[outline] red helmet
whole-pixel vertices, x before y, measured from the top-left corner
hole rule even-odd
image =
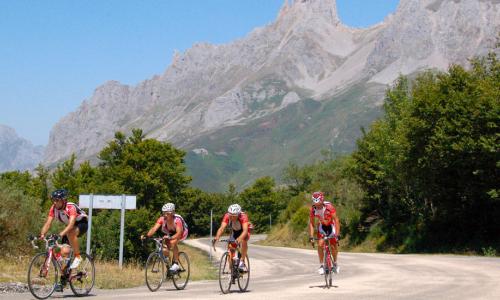
[[[324,196],[322,192],[314,192],[312,195],[312,200],[313,204],[316,204],[324,201]]]

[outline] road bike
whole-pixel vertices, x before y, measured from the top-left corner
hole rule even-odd
[[[250,265],[248,255],[246,257],[244,263],[246,267],[245,270],[240,269],[239,266],[241,258],[240,245],[233,239],[223,239],[219,242],[227,242],[227,250],[222,255],[219,265],[219,284],[221,291],[225,294],[229,293],[232,285],[238,283],[239,290],[242,292],[246,291],[248,287],[250,276]],[[212,243],[215,252],[215,240]]]
[[[312,240],[324,240],[323,253],[323,267],[326,286],[328,288],[332,287],[332,283],[333,279],[332,276],[335,271],[334,270],[334,264],[333,253],[332,255],[330,240],[334,239],[336,243],[337,241],[336,237],[331,237],[325,236],[321,238],[315,238]]]
[[[154,292],[157,291],[165,280],[172,280],[174,285],[177,290],[181,290],[186,287],[190,276],[190,262],[188,256],[185,252],[179,252],[179,257],[178,264],[180,269],[176,271],[171,271],[172,262],[169,257],[164,255],[162,250],[163,246],[163,240],[167,240],[171,237],[163,237],[161,238],[146,238],[146,240],[151,240],[155,242],[155,250],[150,253],[145,265],[145,276],[146,284],[150,291]]]
[[[32,245],[35,249],[40,248],[34,243],[37,241],[45,241],[45,252],[38,253],[32,259],[28,271],[28,287],[33,296],[38,299],[45,299],[51,296],[59,285],[61,293],[68,282],[72,291],[77,296],[84,296],[90,293],[95,283],[95,268],[92,256],[86,253],[81,253],[81,257],[82,261],[76,269],[71,269],[70,266],[74,258],[73,248],[68,258],[63,258],[59,252],[61,246],[58,242],[60,235],[52,234],[44,238],[39,238],[31,236],[29,239]]]

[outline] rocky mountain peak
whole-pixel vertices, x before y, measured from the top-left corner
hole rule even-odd
[[[25,170],[34,168],[41,160],[44,149],[42,146],[33,146],[32,143],[18,136],[16,132],[13,128],[0,124],[0,172],[15,170]]]
[[[296,18],[302,20],[316,20],[320,19],[325,21],[330,24],[335,25],[340,24],[340,20],[337,13],[336,2],[335,0],[285,0],[283,5],[278,15],[278,21],[289,18]]]
[[[126,86],[114,81],[107,82],[97,89],[91,98],[84,102],[77,111],[63,118],[52,130],[44,160],[48,164],[56,163],[75,152],[81,160],[91,157],[102,149],[117,130],[129,132],[131,128],[142,128],[148,137],[170,142],[185,149],[206,149],[211,153],[226,153],[230,156],[237,152],[237,146],[251,134],[259,144],[266,127],[249,128],[265,117],[281,119],[295,109],[304,109],[303,113],[307,113],[306,104],[314,107],[320,103],[334,102],[342,95],[348,95],[352,107],[344,111],[342,117],[327,121],[324,143],[310,152],[339,143],[352,144],[355,138],[353,134],[365,120],[352,109],[357,105],[367,112],[377,110],[386,86],[400,75],[413,74],[429,68],[444,70],[452,63],[460,63],[475,55],[485,54],[495,41],[500,29],[500,0],[401,0],[396,12],[377,25],[362,29],[351,28],[340,23],[335,0],[285,0],[275,22],[254,30],[245,37],[226,44],[218,45],[199,43],[186,51],[174,53],[171,65],[160,75],[144,81],[135,86]],[[310,119],[306,117],[299,127],[288,132],[285,136],[301,138]],[[224,133],[216,147],[207,146],[218,133]],[[246,144],[237,155],[238,159],[246,155],[253,157]],[[272,166],[264,160],[260,172],[267,174],[265,168],[279,169],[278,164]],[[250,126],[231,137],[227,130],[238,132],[240,126]],[[292,144],[272,137],[272,141],[280,141],[279,148]],[[244,169],[252,169],[257,164],[248,162]],[[290,150],[290,158],[297,154]]]

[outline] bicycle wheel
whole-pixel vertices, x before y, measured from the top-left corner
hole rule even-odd
[[[221,291],[225,294],[229,293],[231,287],[232,281],[232,262],[229,257],[228,252],[225,252],[222,256],[220,261],[219,270],[219,283]]]
[[[239,290],[243,292],[246,291],[249,283],[250,275],[250,265],[248,255],[247,255],[244,262],[246,267],[246,270],[244,271],[240,270],[239,272],[238,281]]]
[[[190,264],[188,256],[185,252],[179,252],[179,259],[178,263],[180,267],[180,270],[175,273],[172,277],[174,286],[177,288],[175,289],[181,290],[185,288],[188,282],[190,275]]]
[[[81,256],[82,261],[77,268],[71,270],[69,282],[71,289],[76,296],[84,296],[89,294],[93,287],[95,282],[95,267],[93,259],[91,256],[85,253],[82,253]]]
[[[56,266],[56,263],[52,258],[49,263],[47,260],[49,259],[47,253],[40,253],[35,255],[31,261],[28,272],[28,283],[29,289],[33,296],[38,299],[45,299],[51,296],[55,289],[57,283],[58,275],[58,270]]]
[[[165,264],[162,258],[159,253],[153,251],[149,256],[146,262],[145,269],[145,278],[148,289],[153,292],[157,291],[160,287],[164,279],[165,273]]]
[[[326,287],[329,288],[332,286],[332,261],[331,256],[329,251],[325,250],[324,261],[324,272]]]

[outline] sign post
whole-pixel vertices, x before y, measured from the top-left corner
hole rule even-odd
[[[136,209],[136,195],[95,195],[91,194],[89,195],[79,195],[79,208],[89,208],[89,223],[87,237],[87,245],[86,252],[90,254],[91,238],[92,212],[94,208],[99,209],[121,209],[120,234],[119,259],[119,267],[122,268],[123,258],[123,247],[124,231],[125,209]]]
[[[213,238],[212,239],[213,231],[213,223],[212,219],[213,215],[213,209],[211,209],[210,214],[210,243],[212,242]],[[212,247],[210,244],[209,251],[209,259],[211,263],[212,261]]]
[[[91,255],[90,250],[90,242],[92,223],[92,219],[93,201],[93,194],[90,194],[89,203],[89,213],[88,218],[89,216],[88,225],[87,239],[86,248],[86,253]]]

